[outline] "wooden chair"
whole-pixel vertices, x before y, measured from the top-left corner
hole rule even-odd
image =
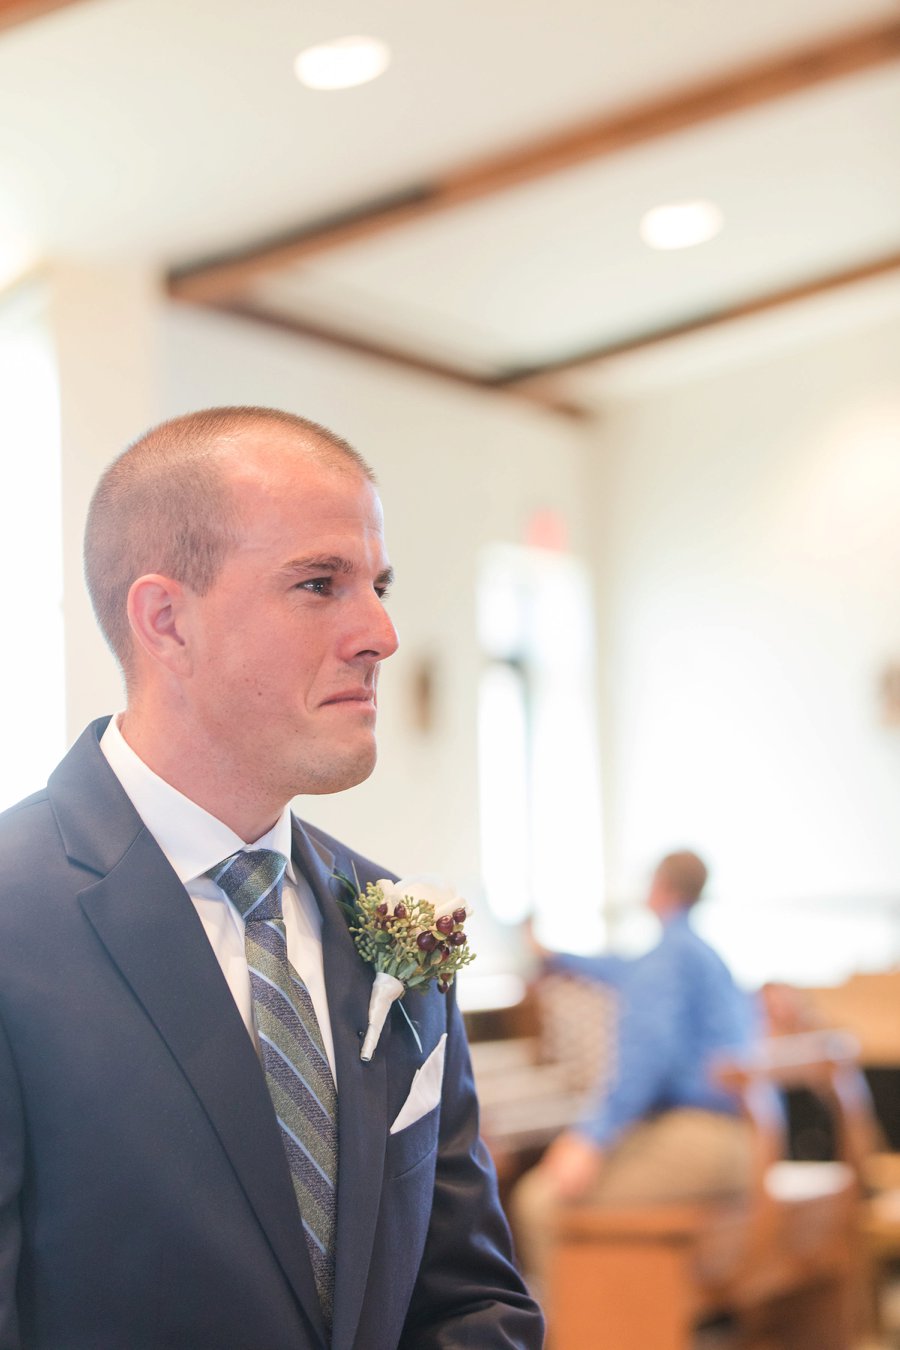
[[[472,1061],[481,1110],[481,1131],[497,1169],[501,1198],[505,1201],[514,1182],[537,1161],[552,1138],[578,1121],[608,1072],[616,1013],[615,997],[608,988],[590,979],[552,972],[535,979],[518,1014],[517,1035],[503,1039],[479,1040],[470,1036]]]
[[[873,1332],[879,1334],[886,1330],[882,1312],[882,1298],[887,1274],[900,1260],[900,1154],[879,1152],[868,1158],[865,1170],[865,1178],[870,1193],[865,1199],[861,1224],[870,1298],[870,1319]]]
[[[752,1063],[723,1066],[721,1078],[736,1092],[752,1129],[754,1168],[750,1191],[743,1200],[631,1206],[623,1209],[579,1204],[562,1209],[548,1295],[551,1350],[688,1350],[698,1324],[718,1314],[730,1315],[740,1347],[764,1350],[849,1350],[861,1308],[858,1232],[860,1167],[870,1147],[872,1120],[865,1084],[857,1065],[855,1040],[841,1033],[817,1032],[769,1040]],[[832,1108],[841,1160],[831,1163],[787,1163],[783,1121],[773,1089],[801,1086],[817,1092]]]

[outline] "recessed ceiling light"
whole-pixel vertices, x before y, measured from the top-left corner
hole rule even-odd
[[[378,39],[364,36],[348,36],[305,49],[295,59],[294,68],[298,79],[309,88],[324,90],[344,89],[365,83],[376,78],[384,72],[390,62],[390,51],[387,45]]]
[[[640,223],[640,235],[648,246],[662,250],[671,250],[691,247],[710,240],[719,233],[723,225],[723,216],[719,207],[711,201],[699,200],[689,202],[666,204],[651,209],[643,217]]]

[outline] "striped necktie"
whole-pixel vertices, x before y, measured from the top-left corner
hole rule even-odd
[[[326,1324],[330,1329],[333,1309],[337,1166],[337,1095],[309,991],[288,961],[282,907],[282,882],[288,859],[276,851],[262,850],[236,852],[208,872],[244,917],[246,953],[250,976],[254,1018],[267,1085],[279,1124],[310,1253],[317,1288]]]

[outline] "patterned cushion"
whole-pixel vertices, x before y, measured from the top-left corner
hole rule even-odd
[[[565,1065],[574,1091],[593,1091],[608,1082],[614,1068],[616,1001],[615,992],[606,985],[566,973],[549,973],[539,977],[533,991],[538,1013],[540,1061]]]

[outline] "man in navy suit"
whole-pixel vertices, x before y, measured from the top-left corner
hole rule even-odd
[[[173,420],[147,433],[106,471],[93,498],[86,536],[86,574],[98,620],[126,676],[126,712],[89,726],[41,791],[0,817],[0,1350],[456,1350],[541,1346],[542,1320],[515,1270],[490,1162],[477,1134],[477,1111],[464,1035],[453,994],[411,993],[391,1013],[370,1064],[359,1059],[373,974],[357,954],[339,906],[338,873],[375,881],[384,871],[293,817],[287,804],[296,794],[337,792],[364,780],[374,767],[377,669],[398,643],[383,602],[391,575],[371,472],[346,442],[310,422],[265,409],[218,409]],[[286,856],[282,918],[288,958],[311,1000],[337,1096],[338,1165],[332,1311],[320,1298],[280,1125],[263,1070],[240,912],[213,878],[223,859],[250,847]]]

